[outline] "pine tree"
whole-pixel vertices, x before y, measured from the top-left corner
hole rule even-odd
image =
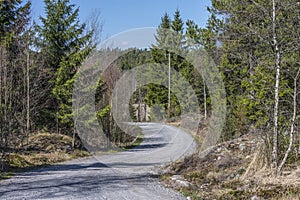
[[[73,126],[71,103],[73,85],[78,68],[94,47],[91,41],[93,32],[91,31],[85,34],[86,28],[86,24],[81,24],[78,18],[79,8],[75,8],[75,5],[71,4],[69,0],[45,0],[45,18],[41,17],[42,25],[37,27],[39,33],[42,40],[40,41],[41,51],[45,57],[45,65],[52,77],[48,81],[51,85],[50,89],[51,99],[50,105],[47,112],[49,113],[52,119],[57,117],[67,130]]]

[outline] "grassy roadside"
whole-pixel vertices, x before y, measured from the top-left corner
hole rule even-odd
[[[143,134],[139,134],[133,142],[123,147],[120,148],[123,150],[128,150],[138,146],[142,143],[144,139],[144,135]]]
[[[255,199],[259,200],[268,199],[284,200],[299,199],[300,195],[300,173],[299,162],[285,168],[282,176],[274,177],[271,172],[266,166],[267,162],[264,152],[264,148],[262,140],[258,135],[250,134],[235,139],[217,144],[208,150],[205,155],[195,154],[170,164],[167,168],[165,173],[161,175],[160,179],[166,186],[178,191],[194,200],[211,199]]]
[[[262,138],[255,134],[250,134],[228,141],[219,143],[208,150],[206,154],[202,154],[196,153],[181,160],[171,163],[167,165],[160,177],[160,181],[166,186],[180,192],[185,196],[193,200],[212,199],[255,199],[260,200],[267,199],[286,200],[299,199],[300,195],[300,172],[299,163],[291,164],[283,170],[282,176],[274,177],[268,168],[265,153],[265,147]],[[196,133],[183,129],[188,133],[190,133],[200,145],[202,140],[205,136],[207,128],[207,123],[203,122]],[[179,122],[167,124],[179,127]]]
[[[23,172],[39,168],[56,164],[62,162],[93,155],[87,151],[75,149],[71,149],[72,138],[68,136],[60,134],[51,133],[38,133],[38,134],[30,136],[29,143],[27,150],[23,150],[16,153],[11,153],[7,154],[6,159],[6,163],[10,163],[6,167],[5,171],[0,171],[0,181],[11,178],[13,176],[17,173]],[[130,143],[126,143],[126,145],[120,147],[121,149],[126,151],[140,145],[144,138],[144,134],[138,134],[135,140]]]
[[[5,171],[0,171],[0,180],[8,179],[17,173],[27,171],[46,166],[52,165],[56,163],[62,162],[92,155],[88,152],[83,150],[73,149],[71,148],[72,144],[72,138],[68,136],[60,134],[52,133],[37,133],[29,137],[29,141],[26,149],[21,149],[17,152],[12,152],[8,153],[5,157],[5,163],[7,163],[5,167]]]
[[[92,155],[89,152],[81,150],[74,150],[67,152],[58,150],[58,151],[53,152],[49,153],[37,153],[23,152],[16,154],[17,153],[12,153],[7,156],[7,163],[9,162],[10,163],[6,168],[4,172],[0,171],[0,180],[8,179],[15,175],[17,173],[24,172],[32,170],[62,162],[70,160],[84,157]]]
[[[203,133],[206,131],[206,127],[204,127],[204,128],[197,131],[193,130],[191,130],[182,126],[181,127],[181,123],[180,121],[177,121],[173,122],[169,122],[165,124],[170,125],[180,129],[192,136],[198,146],[200,144],[203,142],[204,136],[202,135],[206,135]]]

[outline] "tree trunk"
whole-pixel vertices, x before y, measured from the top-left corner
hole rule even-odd
[[[3,56],[4,58],[3,53],[3,48],[4,47],[0,46],[0,105],[1,107],[2,103],[2,79],[3,75],[2,71],[3,67]],[[3,160],[3,155],[4,153],[3,148],[1,148],[0,157],[0,169],[2,172],[4,167]],[[0,146],[2,147],[3,145],[3,123],[0,123]],[[1,121],[3,120],[3,116],[1,114],[0,117]],[[0,107],[0,112],[2,113],[2,108]]]
[[[26,102],[26,150],[29,142],[29,138],[30,124],[30,80],[29,75],[30,61],[29,46],[27,45],[27,55],[26,72],[26,85],[27,83],[26,92],[26,97],[27,95]]]
[[[3,138],[4,143],[3,141],[4,153],[7,146],[7,127],[8,129],[7,122],[7,117],[8,99],[8,92],[7,75],[8,77],[7,69],[7,65],[8,64],[4,63],[3,68],[3,89],[4,97],[3,95],[4,100],[3,115],[3,130],[2,134]],[[6,59],[6,57],[4,54],[4,59]]]
[[[144,120],[146,123],[147,119],[147,105],[144,99],[143,98],[144,106]]]
[[[249,25],[250,33],[248,38],[249,46],[249,65],[250,81],[250,97],[253,101],[255,95],[254,92],[253,87],[254,89],[253,85],[254,69],[253,57],[254,55],[253,43],[252,34],[252,21],[251,19]]]
[[[142,119],[141,114],[141,109],[142,111],[141,104],[141,88],[139,88],[139,93],[138,91],[139,98],[138,103],[139,101],[138,106],[138,117],[137,121],[140,122],[141,122],[141,117]]]
[[[75,142],[76,136],[75,138],[76,134],[76,131],[74,126],[73,130],[72,143],[72,149],[74,150],[75,146]]]
[[[168,58],[168,117],[170,120],[171,114],[170,110],[171,108],[171,96],[170,98],[171,94],[171,56],[169,51]]]
[[[275,0],[272,0],[272,14],[273,40],[273,44],[275,52],[274,54],[275,58],[276,79],[275,84],[275,95],[274,99],[275,103],[274,108],[274,119],[273,140],[272,159],[272,167],[277,170],[278,164],[278,123],[279,103],[279,93],[280,87],[279,89],[280,81],[280,72],[281,68],[280,63],[280,55],[277,37],[276,28],[277,30],[276,23],[276,7]]]
[[[203,80],[203,88],[204,102],[204,118],[206,121],[207,117],[207,98],[206,89],[206,85],[204,79]]]
[[[294,82],[293,99],[293,113],[291,127],[290,129],[289,144],[288,148],[285,153],[284,157],[277,170],[278,175],[281,171],[284,165],[285,164],[289,154],[291,152],[293,144],[294,135],[294,131],[295,123],[297,112],[297,94],[298,92],[297,87],[297,83],[300,71],[300,68],[299,68],[295,78],[294,77]]]

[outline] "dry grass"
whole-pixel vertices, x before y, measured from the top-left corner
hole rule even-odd
[[[5,172],[0,172],[0,180],[8,178],[16,172],[24,171],[41,166],[45,166],[77,158],[88,156],[90,155],[88,152],[71,148],[72,142],[72,138],[68,136],[60,134],[41,133],[37,133],[30,136],[29,140],[29,144],[25,149],[20,150],[16,153],[10,153],[6,155],[5,159],[7,164]]]
[[[167,185],[171,187],[174,185],[169,177],[176,175],[181,175],[191,184],[189,188],[184,187],[177,189],[193,199],[249,199],[253,198],[260,199],[272,199],[276,200],[287,199],[291,200],[296,199],[300,199],[300,167],[296,168],[286,168],[282,176],[275,177],[267,165],[266,150],[261,140],[256,135],[250,135],[230,141],[219,144],[211,148],[204,154],[196,154],[179,162],[173,163],[168,167],[168,171],[163,177],[162,181]]]

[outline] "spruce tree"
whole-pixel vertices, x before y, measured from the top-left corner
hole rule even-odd
[[[154,62],[159,63],[163,63],[167,64],[167,53],[168,53],[167,49],[170,45],[171,35],[171,20],[168,14],[166,12],[162,18],[161,17],[161,22],[157,29],[157,32],[155,36],[156,41],[156,45],[153,45],[151,49],[151,54],[153,58]]]
[[[173,53],[177,54],[175,55],[180,55],[183,51],[185,47],[184,32],[184,24],[181,18],[180,11],[177,9],[175,12],[173,22],[172,20],[171,28],[172,32],[171,43]]]
[[[188,92],[182,88],[187,88],[187,82],[195,89],[199,101],[201,99],[200,90],[196,89],[200,85],[199,83],[200,81],[202,85],[201,77],[199,80],[199,73],[197,73],[192,65],[184,58],[188,50],[186,33],[184,31],[184,23],[181,18],[180,11],[176,10],[172,21],[166,13],[161,19],[161,22],[157,29],[156,40],[156,44],[152,46],[151,51],[153,62],[163,64],[168,67],[169,61],[169,55],[170,57],[170,64],[172,69],[178,71],[175,73],[181,74],[181,77],[176,80],[171,80],[171,89],[172,91],[170,97],[171,110],[168,110],[168,91],[165,87],[154,84],[149,85],[149,89],[147,91],[146,99],[152,103],[149,104],[153,105],[157,104],[158,105],[166,110],[170,117],[174,117],[180,115],[181,111],[190,109],[186,106],[181,106],[183,105],[187,105],[190,101],[189,97],[192,95],[184,92]],[[168,84],[168,74],[161,74],[165,80],[164,82]],[[176,96],[185,96],[185,99],[177,99],[175,94],[179,94]],[[171,79],[176,76],[171,74]],[[194,101],[195,105],[199,102]],[[160,66],[158,65],[155,67],[160,68]],[[161,69],[156,69],[157,70],[164,71]],[[182,104],[180,107],[179,102]]]
[[[51,102],[46,112],[51,120],[58,118],[67,130],[72,127],[73,123],[72,116],[72,100],[71,102],[73,85],[77,71],[80,65],[92,50],[94,47],[91,42],[93,31],[86,31],[86,23],[81,24],[78,17],[79,12],[79,8],[75,8],[75,5],[71,4],[69,0],[45,0],[45,17],[40,17],[42,25],[37,27],[41,40],[40,45],[42,54],[45,56],[45,66],[49,71],[51,77],[48,81],[51,86],[49,89]]]

